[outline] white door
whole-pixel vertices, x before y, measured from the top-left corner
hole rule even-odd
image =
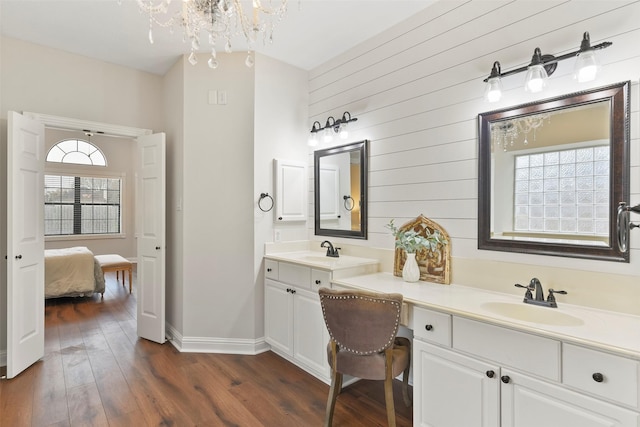
[[[7,213],[7,378],[14,377],[44,356],[44,171],[44,124],[25,117],[18,113],[9,111],[8,116],[7,197],[8,208]]]
[[[137,333],[139,337],[160,343],[165,343],[165,251],[166,247],[165,226],[165,133],[138,137],[138,189],[140,193],[137,197],[138,202],[136,208],[139,214],[137,253],[138,257],[137,274],[138,283],[137,290]]]

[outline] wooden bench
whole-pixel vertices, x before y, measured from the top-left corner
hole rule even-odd
[[[128,272],[129,276],[129,292],[132,293],[132,262],[117,254],[108,254],[104,255],[94,255],[100,265],[103,273],[115,271],[117,282],[119,282],[119,273],[122,272],[123,287],[125,284],[125,272]]]

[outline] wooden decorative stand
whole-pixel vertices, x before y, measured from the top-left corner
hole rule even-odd
[[[417,252],[416,257],[420,271],[420,280],[444,284],[450,284],[451,246],[451,240],[445,229],[435,222],[421,215],[415,219],[397,228],[402,231],[406,231],[413,230],[426,237],[425,229],[432,233],[437,230],[444,236],[449,243],[441,247],[435,252],[429,252],[425,250],[421,250]],[[404,250],[396,247],[394,261],[394,275],[402,278],[402,271],[406,258],[406,254]]]

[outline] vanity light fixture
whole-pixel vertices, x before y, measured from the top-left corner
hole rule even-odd
[[[314,122],[310,131],[310,136],[307,144],[312,147],[317,146],[320,138],[320,134],[322,131],[322,139],[324,143],[328,143],[332,141],[335,133],[337,133],[341,139],[347,139],[349,135],[348,129],[349,123],[359,120],[356,118],[352,118],[350,112],[344,112],[341,118],[336,120],[333,116],[329,116],[326,121],[325,126],[322,126],[318,120]]]
[[[558,62],[570,58],[577,57],[574,72],[574,78],[581,83],[595,80],[599,67],[594,51],[610,47],[613,42],[604,42],[591,46],[589,33],[585,32],[579,49],[563,55],[556,56],[542,53],[540,48],[536,47],[530,64],[526,66],[503,72],[498,61],[494,62],[490,75],[483,81],[487,83],[485,91],[485,98],[490,102],[496,102],[500,100],[502,93],[502,78],[511,75],[527,71],[525,81],[525,90],[532,93],[540,92],[545,88],[548,77],[552,75],[556,69]]]

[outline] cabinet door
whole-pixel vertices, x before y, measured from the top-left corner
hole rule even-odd
[[[502,427],[509,427],[617,427],[639,427],[640,414],[620,407],[567,390],[555,385],[534,379],[525,375],[503,369],[502,375],[508,377],[508,383],[503,383],[501,388],[502,400]]]
[[[309,178],[306,171],[306,164],[300,162],[278,159],[274,159],[274,163],[276,182],[276,213],[275,218],[276,222],[291,221],[306,221],[309,208],[307,204],[307,194],[309,190]]]
[[[294,351],[294,358],[327,379],[329,375],[329,368],[327,360],[327,345],[329,338],[328,332],[325,325],[320,302],[319,297],[317,293],[297,289],[294,298],[294,340],[295,344]]]
[[[265,341],[270,344],[273,348],[282,352],[290,356],[293,354],[293,296],[291,292],[291,287],[269,279],[265,279]]]
[[[414,340],[413,348],[414,390],[414,425],[428,427],[498,427],[500,423],[499,392],[500,394],[500,371],[497,367],[418,340]]]

